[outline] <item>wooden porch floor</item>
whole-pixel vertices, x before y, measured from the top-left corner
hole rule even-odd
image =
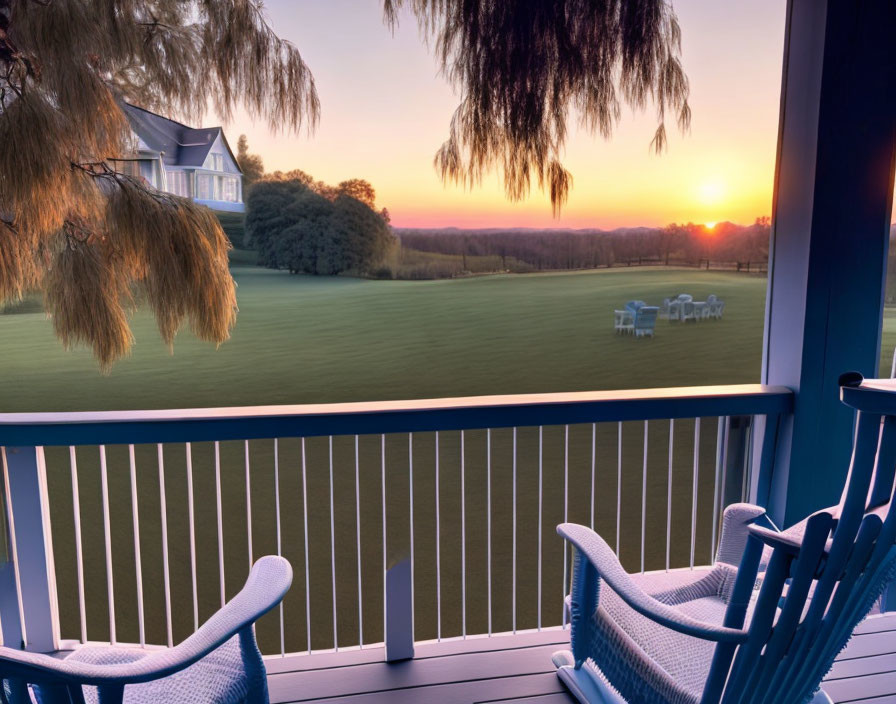
[[[376,648],[332,654],[278,658],[267,660],[271,701],[277,704],[300,702],[329,702],[341,704],[404,704],[430,702],[441,704],[483,704],[494,702],[528,704],[570,704],[575,701],[565,692],[556,675],[550,659],[552,653],[568,642],[568,631],[552,631],[419,645],[414,660],[390,665],[382,662],[383,650]],[[896,704],[896,614],[870,618],[862,624],[828,676],[824,688],[837,704]]]

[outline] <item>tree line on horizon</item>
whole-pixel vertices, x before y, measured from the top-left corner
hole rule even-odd
[[[699,223],[671,224],[661,228],[624,228],[611,231],[591,230],[540,230],[500,229],[478,230],[396,228],[402,249],[460,257],[463,269],[468,269],[467,260],[476,257],[497,258],[503,271],[588,269],[617,266],[658,265],[732,268],[739,271],[764,270],[768,260],[770,232],[770,217],[759,217],[750,225],[746,226],[728,222],[720,223],[711,229]]]

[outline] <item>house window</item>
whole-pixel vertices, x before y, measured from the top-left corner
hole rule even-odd
[[[160,183],[158,162],[154,160],[142,160],[138,162],[139,168],[139,176],[152,186],[158,188]]]
[[[238,178],[230,176],[223,176],[225,177],[220,177],[222,181],[222,200],[229,202],[239,202],[239,189]]]
[[[224,162],[222,154],[212,154],[212,167],[214,170],[221,171],[224,169]]]
[[[200,200],[215,200],[215,177],[209,174],[199,174],[197,177],[197,192],[196,197]]]
[[[200,200],[208,200],[234,202],[240,202],[240,196],[239,179],[238,177],[209,174],[198,174],[196,178],[196,198]]]
[[[167,174],[168,189],[170,193],[180,196],[187,197],[191,195],[190,191],[189,174],[184,171],[172,171]]]
[[[144,183],[152,186],[157,187],[159,180],[157,176],[157,161],[148,159],[130,159],[126,160],[112,160],[113,168],[120,173],[139,180]]]

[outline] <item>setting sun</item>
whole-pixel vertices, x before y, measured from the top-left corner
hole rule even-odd
[[[712,230],[716,227],[716,222],[705,222],[704,227],[708,230]]]
[[[715,204],[721,201],[725,194],[725,187],[723,183],[719,181],[707,181],[700,185],[698,193],[700,202],[708,205]]]

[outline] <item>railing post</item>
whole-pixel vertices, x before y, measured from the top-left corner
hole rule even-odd
[[[387,570],[385,586],[386,591],[385,606],[385,658],[387,662],[410,659],[414,657],[413,613],[411,563],[409,558],[405,558]]]
[[[24,643],[19,605],[19,594],[15,572],[15,565],[12,558],[12,547],[8,519],[5,513],[2,518],[5,542],[3,559],[0,563],[0,629],[3,645],[7,647],[22,648]]]
[[[58,617],[48,500],[43,447],[1,447],[12,560],[15,572],[13,580],[18,588],[21,643],[25,650],[42,652],[58,650]],[[4,621],[11,617],[12,608],[5,608],[0,614]],[[4,623],[4,640],[8,630]]]
[[[750,471],[748,501],[766,509],[774,521],[781,521],[783,512],[782,497],[772,496],[772,473],[774,469],[780,418],[779,414],[754,416],[753,423],[752,450],[752,461]]]
[[[749,500],[749,486],[745,487],[749,480],[744,475],[749,473],[748,458],[750,453],[749,438],[752,431],[753,416],[730,416],[726,435],[724,439],[725,445],[723,452],[725,462],[722,468],[722,479],[720,497],[721,511],[730,504]]]

